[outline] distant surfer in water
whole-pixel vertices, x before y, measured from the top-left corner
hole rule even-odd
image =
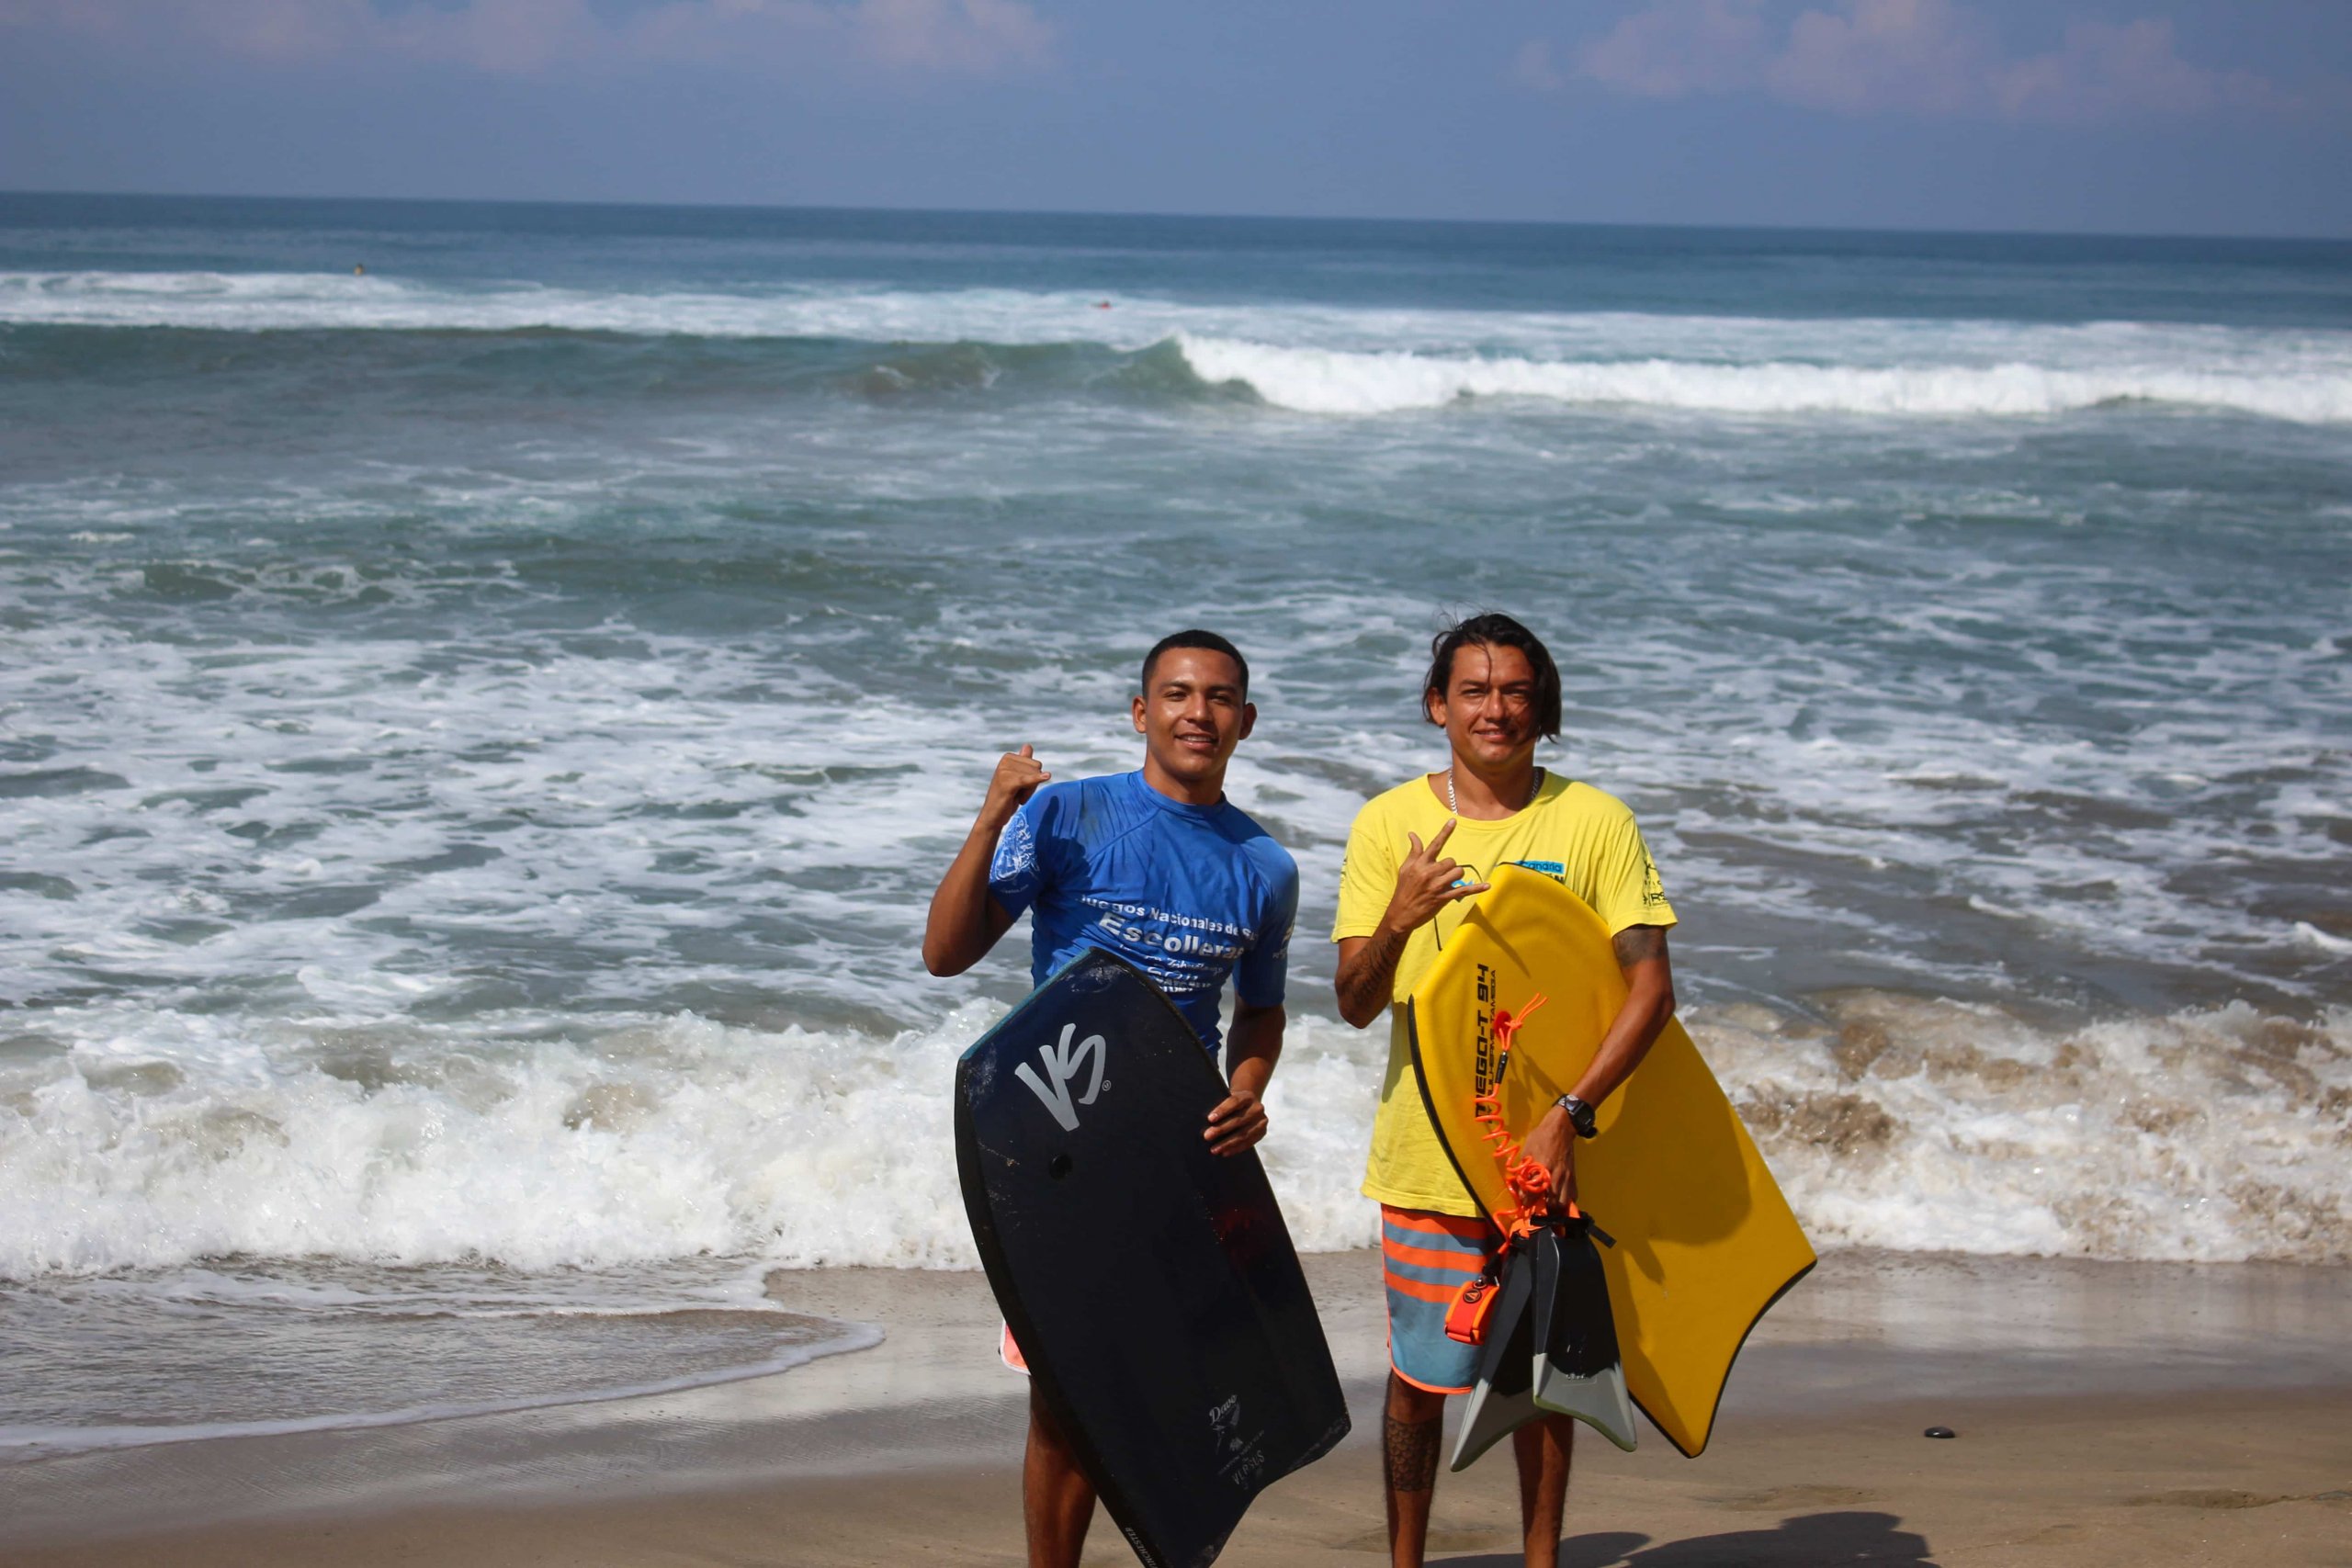
[[[1395,1005],[1409,996],[1497,866],[1516,863],[1553,876],[1591,906],[1607,924],[1630,992],[1583,1077],[1523,1141],[1524,1154],[1549,1170],[1555,1193],[1573,1199],[1573,1142],[1591,1133],[1593,1110],[1622,1084],[1671,1016],[1675,1005],[1665,929],[1676,921],[1633,813],[1609,794],[1536,767],[1536,746],[1561,730],[1561,681],[1547,649],[1527,627],[1506,615],[1484,614],[1449,626],[1436,637],[1421,698],[1424,716],[1448,737],[1449,765],[1374,797],[1358,813],[1347,844],[1336,924],[1338,1010],[1357,1029],[1392,1014],[1390,1047],[1363,1192],[1380,1202],[1392,1365],[1384,1431],[1389,1539],[1395,1565],[1416,1568],[1422,1562],[1439,1459],[1444,1396],[1471,1389],[1478,1349],[1447,1337],[1444,1318],[1463,1286],[1484,1269],[1496,1239],[1429,1122]],[[1514,1431],[1528,1568],[1555,1568],[1573,1444],[1574,1420],[1549,1414]]]
[[[959,975],[985,955],[1024,909],[1033,914],[1032,976],[1038,985],[1080,950],[1100,947],[1138,966],[1168,995],[1213,1055],[1219,1047],[1219,998],[1230,976],[1236,996],[1226,1055],[1229,1095],[1212,1111],[1202,1134],[1217,1155],[1240,1155],[1263,1138],[1268,1122],[1261,1097],[1282,1049],[1287,952],[1297,897],[1297,870],[1290,854],[1224,795],[1229,757],[1255,724],[1246,660],[1227,638],[1191,629],[1164,637],[1145,658],[1130,718],[1146,743],[1143,767],[1135,773],[1055,784],[1028,744],[1000,758],[971,830],[933,897],[922,951],[933,975]],[[1096,1494],[1034,1389],[1023,1475],[1024,1517],[1032,1568],[1075,1568],[1093,1513]],[[1003,1341],[1007,1364],[1021,1365],[1008,1331]]]

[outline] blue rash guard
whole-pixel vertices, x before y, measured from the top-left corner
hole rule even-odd
[[[989,871],[989,891],[1009,914],[1032,913],[1033,983],[1039,984],[1086,947],[1102,948],[1142,968],[1174,1003],[1214,1057],[1220,1046],[1219,998],[1228,974],[1242,1004],[1273,1007],[1283,1000],[1288,946],[1297,899],[1297,870],[1292,856],[1246,814],[1226,802],[1204,807],[1180,803],[1154,790],[1138,772],[1046,785],[1022,806],[1001,834]]]

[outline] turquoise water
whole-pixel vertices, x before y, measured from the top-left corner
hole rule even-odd
[[[675,1261],[969,1263],[944,1152],[947,1064],[1024,982],[1016,942],[964,982],[929,981],[915,954],[922,905],[998,751],[1028,741],[1062,774],[1130,766],[1129,667],[1159,631],[1206,623],[1251,653],[1263,716],[1233,786],[1301,859],[1306,892],[1272,1168],[1306,1245],[1352,1246],[1370,1235],[1353,1189],[1382,1045],[1334,1021],[1326,944],[1340,840],[1361,798],[1441,759],[1411,701],[1428,637],[1448,611],[1506,607],[1552,637],[1568,678],[1568,732],[1545,759],[1635,806],[1684,920],[1674,951],[1692,1023],[1822,1240],[2138,1257],[2344,1258],[2340,1139],[2352,1093],[2352,246],[2322,244],[1142,219],[0,197],[0,1277],[164,1280],[232,1258],[257,1268],[606,1269]]]

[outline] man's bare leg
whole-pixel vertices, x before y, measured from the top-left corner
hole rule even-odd
[[[1388,1381],[1384,1426],[1387,1525],[1394,1568],[1421,1568],[1441,1449],[1444,1396],[1408,1383],[1392,1371]]]
[[[1031,1392],[1031,1416],[1023,1469],[1023,1509],[1030,1568],[1077,1568],[1096,1501],[1094,1492],[1033,1384]]]
[[[1569,1416],[1547,1414],[1517,1428],[1512,1435],[1519,1474],[1524,1551],[1527,1568],[1556,1568],[1557,1548],[1563,1526],[1565,1499],[1571,1465],[1576,1422]]]

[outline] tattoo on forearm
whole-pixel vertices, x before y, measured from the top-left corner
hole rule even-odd
[[[1441,1447],[1442,1417],[1409,1423],[1389,1414],[1385,1416],[1385,1439],[1388,1486],[1392,1491],[1408,1493],[1433,1491]]]
[[[1343,965],[1338,976],[1338,987],[1343,1014],[1374,1014],[1388,1002],[1396,964],[1409,936],[1385,932],[1373,935],[1354,955],[1354,963]]]
[[[1666,950],[1666,931],[1664,926],[1634,925],[1618,932],[1612,940],[1613,955],[1621,968],[1630,967],[1638,963],[1662,955]]]

